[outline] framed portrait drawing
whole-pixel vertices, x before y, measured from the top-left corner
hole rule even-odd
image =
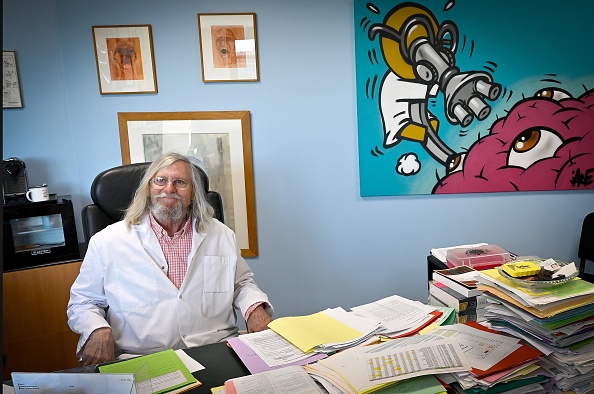
[[[156,77],[151,27],[150,25],[131,25],[129,26],[93,26],[93,39],[95,48],[96,62],[100,92],[102,94],[124,94],[157,93],[158,89]]]
[[[207,82],[224,82],[228,81],[241,82],[250,82],[259,81],[258,57],[256,27],[256,13],[241,14],[227,13],[225,14],[198,14],[198,20],[202,70],[202,81]]]
[[[213,111],[210,112],[118,112],[122,160],[123,164],[146,162],[151,162],[164,153],[172,151],[197,158],[208,175],[210,190],[217,191],[222,197],[225,224],[235,231],[243,257],[256,257],[258,253],[250,125],[250,111]]]
[[[16,108],[23,108],[23,103],[21,91],[21,87],[19,78],[15,51],[3,51],[3,109]]]

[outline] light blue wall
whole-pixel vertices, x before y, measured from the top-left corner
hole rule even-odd
[[[47,182],[54,193],[72,195],[77,212],[90,201],[89,188],[96,173],[121,163],[117,112],[250,110],[259,244],[259,257],[248,260],[261,287],[268,292],[276,308],[276,316],[302,315],[337,306],[348,308],[394,294],[426,301],[426,256],[431,248],[478,242],[492,242],[515,252],[575,261],[582,218],[594,208],[594,192],[558,192],[361,198],[359,194],[353,12],[353,0],[309,0],[185,1],[136,0],[95,2],[75,0],[7,0],[3,2],[3,48],[16,51],[25,105],[24,109],[3,110],[3,158],[17,156],[27,163],[31,184]],[[91,25],[152,24],[159,93],[151,95],[100,95],[97,81]],[[256,12],[261,82],[255,83],[202,83],[197,26],[197,13]],[[79,221],[79,238],[83,240]]]

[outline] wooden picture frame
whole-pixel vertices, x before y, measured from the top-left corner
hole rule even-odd
[[[23,108],[23,104],[20,80],[19,77],[16,56],[16,51],[3,51],[3,109],[18,108]]]
[[[227,13],[223,14],[198,14],[198,22],[203,82],[252,82],[259,81],[259,75],[256,24],[256,13],[250,13],[240,14],[236,13]]]
[[[158,92],[153,49],[151,25],[131,25],[127,26],[96,26],[92,27],[100,94],[125,94],[154,93]]]
[[[210,112],[118,112],[122,160],[123,164],[146,162],[152,161],[164,153],[173,151],[198,158],[202,163],[209,177],[210,189],[218,192],[222,195],[225,224],[235,231],[242,256],[247,257],[256,257],[258,253],[250,124],[250,111],[214,111]]]

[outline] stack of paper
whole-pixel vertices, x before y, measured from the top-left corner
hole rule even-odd
[[[273,320],[268,327],[287,340],[303,352],[322,352],[329,353],[361,344],[372,339],[380,328],[380,321],[359,316],[353,313],[349,313],[339,307],[323,311],[312,315],[297,317],[286,317]]]
[[[344,350],[318,362],[303,367],[315,378],[328,381],[343,392],[362,394],[375,392],[395,384],[416,377],[441,373],[468,371],[471,367],[460,345],[457,341],[440,337],[424,336],[419,335],[405,338],[394,339],[378,344],[357,347]],[[438,392],[444,391],[443,387]]]
[[[288,366],[283,368],[237,378],[231,379],[225,382],[225,386],[226,394],[259,394],[264,393],[287,394],[322,394],[326,393],[320,388],[319,388],[313,378],[300,366]]]
[[[268,329],[260,332],[245,334],[228,340],[229,344],[245,365],[252,374],[268,371],[286,366],[303,365],[315,362],[328,356],[324,353],[316,352],[305,353],[281,336],[272,330]]]
[[[525,393],[528,386],[538,386],[537,392],[548,393],[553,383],[552,375],[537,364],[543,354],[539,351],[522,343],[516,338],[500,334],[483,326],[475,321],[464,324],[458,324],[440,328],[433,331],[430,335],[440,337],[456,339],[461,343],[466,356],[473,367],[468,371],[456,373],[449,375],[455,379],[450,381],[444,376],[444,380],[460,391],[476,393],[500,392],[522,387]]]
[[[594,381],[594,285],[578,278],[563,284],[542,289],[519,285],[502,276],[495,269],[481,272],[479,288],[489,296],[500,301],[500,305],[488,305],[485,317],[490,325],[499,331],[508,333],[524,340],[545,354],[538,364],[555,377],[555,385],[559,391],[573,390],[580,393],[579,386]]]
[[[353,312],[361,316],[379,320],[381,323],[381,329],[377,334],[391,338],[407,336],[418,333],[422,329],[440,317],[442,313],[435,306],[427,305],[417,301],[413,301],[399,296],[395,295],[381,299],[375,302],[351,308]]]

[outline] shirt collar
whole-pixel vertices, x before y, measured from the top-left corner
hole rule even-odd
[[[183,236],[187,231],[191,231],[192,218],[188,217],[184,225],[180,230],[173,235],[173,237],[169,237],[167,232],[156,220],[151,212],[149,212],[150,225],[153,231],[158,238],[166,237],[170,239]]]

